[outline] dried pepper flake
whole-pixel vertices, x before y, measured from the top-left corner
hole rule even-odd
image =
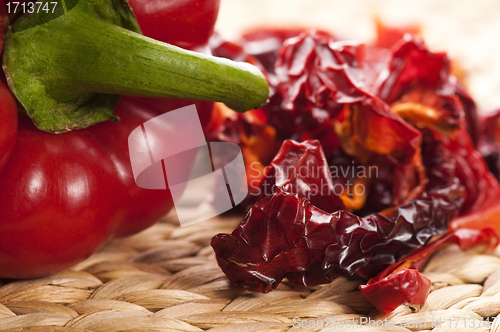
[[[491,249],[498,245],[499,238],[497,232],[490,228],[486,228],[480,231],[468,229],[461,229],[450,232],[445,236],[429,245],[422,248],[400,262],[392,265],[375,277],[369,280],[366,285],[361,285],[360,289],[368,300],[385,315],[395,310],[400,305],[404,304],[413,305],[423,305],[426,299],[430,289],[431,283],[429,279],[419,273],[416,269],[421,268],[435,251],[445,246],[456,244],[463,250],[482,244]]]

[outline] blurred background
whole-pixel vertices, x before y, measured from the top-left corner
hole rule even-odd
[[[368,42],[375,38],[375,17],[390,25],[401,25],[415,24],[421,26],[423,38],[433,51],[446,51],[449,55],[467,74],[466,82],[473,97],[484,112],[500,105],[500,1],[492,0],[355,0],[221,0],[221,6],[216,30],[230,39],[237,39],[238,35],[252,27],[267,26],[293,26],[322,28],[332,32],[340,37]]]

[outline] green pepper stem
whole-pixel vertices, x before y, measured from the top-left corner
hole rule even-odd
[[[120,95],[133,95],[157,97],[173,97],[223,102],[234,110],[243,111],[259,107],[267,101],[269,91],[266,80],[260,71],[254,66],[185,50],[147,37],[108,22],[96,16],[87,0],[81,0],[72,10],[52,20],[26,28],[26,22],[19,23],[22,28],[16,31],[16,26],[8,33],[3,62],[9,86],[39,128],[51,132],[58,132],[85,127],[91,124],[114,118],[109,112],[117,101],[116,96],[105,96],[101,94]]]

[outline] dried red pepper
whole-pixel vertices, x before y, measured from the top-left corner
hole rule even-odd
[[[254,291],[271,291],[285,276],[291,281],[309,286],[330,281],[341,275],[351,276],[355,274],[364,277],[372,276],[424,244],[433,236],[446,232],[448,221],[455,217],[463,201],[464,193],[463,187],[454,178],[454,169],[449,165],[440,163],[443,152],[442,147],[434,141],[427,144],[430,170],[437,174],[429,174],[432,180],[420,198],[406,205],[361,217],[340,209],[336,210],[331,201],[337,198],[337,206],[341,205],[333,187],[329,172],[317,172],[325,169],[326,161],[317,142],[295,143],[290,141],[285,143],[271,167],[271,178],[265,184],[275,180],[276,191],[254,205],[238,228],[231,235],[219,234],[212,241],[219,263],[223,270],[234,283]],[[324,205],[335,210],[329,213],[318,208]],[[326,190],[310,190],[314,185],[320,189],[324,184],[328,184]],[[303,171],[307,161],[315,168]]]
[[[468,229],[460,229],[449,233],[445,236],[429,245],[426,246],[409,256],[405,258],[402,262],[398,262],[390,266],[375,277],[369,280],[366,285],[361,285],[360,288],[367,299],[378,309],[384,314],[388,314],[402,304],[407,303],[413,305],[423,305],[426,299],[430,289],[431,283],[429,279],[422,275],[416,270],[421,268],[435,251],[447,245],[456,244],[463,250],[469,249],[482,243],[491,249],[498,245],[498,235],[492,228],[486,228],[480,231]]]
[[[374,279],[370,279],[366,285],[360,286],[361,291],[370,302],[386,316],[400,305],[406,303],[410,305],[423,305],[427,298],[431,285],[431,281],[416,270],[412,269],[403,269],[397,271],[382,279],[378,280]]]
[[[282,50],[252,51],[256,55],[265,54],[264,62],[268,62],[278,53],[273,70],[265,63],[273,93],[269,103],[260,110],[260,128],[269,127],[275,130],[274,141],[318,139],[301,143],[286,141],[270,165],[257,156],[263,167],[269,165],[262,177],[258,193],[262,199],[252,206],[244,220],[232,234],[219,234],[211,241],[220,266],[232,282],[254,291],[269,292],[284,278],[307,286],[328,282],[341,275],[369,278],[381,273],[364,288],[368,298],[385,314],[404,302],[420,304],[425,300],[429,283],[413,269],[419,269],[434,250],[444,244],[468,237],[474,238],[469,244],[478,244],[481,237],[472,231],[452,233],[429,247],[424,247],[421,259],[411,264],[406,261],[413,253],[450,229],[470,226],[471,220],[466,218],[486,209],[489,219],[479,227],[493,226],[500,230],[493,219],[500,211],[493,202],[500,194],[498,182],[491,175],[474,147],[477,136],[476,108],[472,99],[451,74],[450,63],[445,53],[431,53],[422,41],[407,35],[389,51],[376,47],[336,41],[328,34],[309,31],[283,42]],[[368,179],[355,175],[334,176],[324,169],[349,166],[376,167],[380,170],[377,177]],[[362,195],[345,194],[349,182],[364,185],[368,191]],[[486,238],[496,238],[495,232],[485,230]],[[335,193],[335,187],[344,189],[344,193]],[[242,45],[240,56],[245,53],[246,47]],[[251,42],[258,45],[256,36]],[[387,294],[379,298],[380,291]],[[267,31],[263,36],[273,35]]]

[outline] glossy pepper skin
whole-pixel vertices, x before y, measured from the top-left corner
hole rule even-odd
[[[37,130],[26,116],[22,115],[19,122],[19,137],[12,155],[0,177],[0,274],[1,278],[30,278],[44,276],[71,266],[87,258],[101,247],[109,238],[126,236],[144,229],[156,222],[174,206],[169,191],[142,190],[135,183],[130,165],[127,138],[131,131],[144,122],[163,113],[193,103],[188,100],[162,98],[122,97],[114,111],[122,120],[118,123],[104,122],[88,128],[57,135],[50,134]],[[212,103],[200,102],[198,109],[203,126],[209,122]],[[202,7],[212,16],[217,14],[218,2],[212,2],[212,6]],[[156,21],[156,29],[161,32],[169,28],[169,21]],[[209,20],[200,35],[206,34],[206,29],[211,31],[213,22]],[[0,86],[0,92],[6,94],[6,102],[11,95]],[[189,6],[196,1],[184,1],[185,6]],[[2,101],[3,111],[10,104]],[[182,14],[184,9],[181,5],[178,14]],[[170,9],[169,14],[175,16],[176,12]],[[203,36],[196,40],[203,44]],[[142,19],[148,18],[143,13]]]
[[[116,229],[114,237],[125,237],[136,233],[149,227],[155,223],[174,206],[168,191],[160,192],[142,189],[135,185],[130,164],[127,142],[128,134],[139,125],[157,115],[189,105],[195,104],[203,128],[207,127],[211,119],[213,102],[168,98],[156,98],[123,96],[115,109],[115,113],[122,118],[121,129],[109,123],[102,123],[90,129],[105,141],[111,139],[111,141],[102,145],[109,147],[109,155],[117,157],[112,159],[122,184],[121,192],[123,205],[127,208],[120,227]],[[133,10],[144,34],[149,37],[187,49],[206,51],[209,38],[212,34],[221,1],[181,1],[175,2],[162,0],[149,2],[132,0],[128,2]],[[198,19],[194,21],[187,13],[195,13]],[[128,172],[119,172],[124,168]],[[133,118],[127,114],[134,114]]]
[[[268,73],[274,93],[269,104],[254,113],[258,121],[249,121],[250,117],[229,115],[225,123],[239,122],[241,128],[250,128],[237,143],[245,150],[248,144],[258,140],[267,126],[273,128],[275,141],[284,142],[276,157],[267,165],[258,150],[249,156],[268,168],[260,174],[260,186],[249,200],[256,201],[238,227],[230,234],[220,234],[211,239],[219,265],[232,282],[253,291],[269,292],[285,277],[292,282],[308,286],[328,282],[340,276],[358,276],[371,280],[362,289],[368,299],[382,312],[387,314],[403,303],[424,304],[431,283],[417,272],[437,248],[452,243],[459,243],[464,249],[480,243],[495,246],[497,242],[500,185],[490,173],[475,148],[477,128],[465,121],[476,118],[474,103],[451,74],[450,62],[445,53],[431,53],[422,41],[407,35],[389,50],[338,41],[331,35],[311,30],[284,41],[280,49],[266,52],[266,63],[274,56],[274,68]],[[337,167],[348,167],[352,165],[365,167],[376,166],[379,171],[375,177],[368,179],[357,175],[328,173]],[[366,187],[367,195],[346,195],[335,192],[334,188],[356,180]],[[240,137],[227,128],[219,129],[219,139]],[[253,54],[259,41],[252,39]],[[266,31],[263,41],[272,34]],[[242,50],[246,48],[244,36]]]
[[[1,173],[7,162],[14,148],[17,136],[17,124],[18,120],[16,100],[8,88],[2,73],[0,76],[0,155],[0,173]],[[8,21],[6,9],[0,4],[0,55],[2,52],[4,43],[3,39],[4,29],[8,27]]]
[[[0,102],[1,100],[0,109],[0,171],[1,173],[10,157],[15,145],[18,129],[17,130],[18,122],[17,105],[15,99],[1,77],[0,79]]]
[[[22,116],[19,123],[19,135],[17,145],[4,171],[0,176],[1,196],[0,212],[3,216],[0,235],[0,275],[5,278],[27,278],[43,276],[57,271],[81,261],[97,250],[115,230],[120,219],[117,211],[119,207],[113,199],[114,193],[121,184],[113,173],[113,166],[106,154],[89,132],[81,131],[72,132],[67,135],[56,136],[38,131],[26,116]],[[33,153],[33,151],[43,151],[44,153]]]
[[[174,1],[156,0],[143,1],[139,0],[129,0],[129,3],[132,8],[140,26],[144,34],[154,39],[167,42],[187,49],[202,48],[206,47],[207,41],[212,35],[220,4],[220,0],[178,0]]]

